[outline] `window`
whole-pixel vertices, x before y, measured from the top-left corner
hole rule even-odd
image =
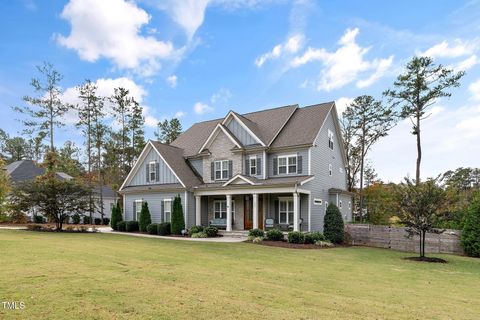
[[[156,169],[156,163],[155,161],[151,161],[150,163],[149,161],[149,181],[156,181],[157,174]]]
[[[332,168],[332,164],[329,164],[329,176],[332,176],[332,170],[333,172]]]
[[[290,156],[284,156],[278,157],[278,173],[281,174],[288,174],[297,173],[297,157],[296,155],[292,155]]]
[[[322,205],[322,199],[316,198],[314,198],[314,205]]]
[[[226,219],[227,217],[227,204],[226,200],[215,200],[214,203],[214,219]],[[231,203],[232,208],[231,209],[232,213],[232,217],[234,217],[235,209],[235,201],[232,200]]]
[[[339,209],[342,209],[342,200],[339,200]]]
[[[215,161],[214,164],[215,176],[215,180],[224,180],[228,179],[229,173],[229,161],[227,160],[223,160],[219,161]]]
[[[171,222],[172,200],[170,199],[165,199],[164,202],[164,222]]]
[[[332,131],[328,130],[328,146],[332,151],[334,148],[334,143],[333,139],[334,135]]]
[[[291,198],[285,198],[281,199],[280,197],[279,202],[279,207],[278,220],[279,224],[288,224],[293,223],[293,199]]]
[[[143,203],[143,200],[135,200],[135,211],[133,213],[133,220],[138,220],[138,218],[139,218]]]
[[[249,159],[250,175],[257,175],[257,159],[255,155],[254,157],[250,157]]]

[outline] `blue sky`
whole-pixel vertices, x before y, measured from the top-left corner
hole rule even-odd
[[[29,83],[37,65],[45,61],[53,62],[64,76],[65,99],[73,103],[77,100],[74,87],[86,79],[97,82],[101,94],[109,95],[115,86],[121,85],[129,88],[145,108],[147,138],[153,138],[154,125],[160,119],[178,116],[186,129],[194,122],[225,116],[231,108],[241,113],[265,108],[297,103],[301,106],[335,100],[339,109],[358,95],[369,94],[381,99],[381,92],[389,87],[406,62],[414,55],[426,53],[442,64],[467,71],[460,88],[453,90],[452,98],[438,101],[424,125],[424,149],[423,176],[434,176],[446,170],[462,166],[477,166],[480,153],[480,9],[480,1],[390,1],[174,0],[156,1],[90,0],[50,1],[22,0],[3,3],[0,24],[0,106],[1,128],[12,134],[23,130],[10,107],[23,104],[21,97],[32,93]],[[413,175],[415,167],[415,143],[407,120],[392,129],[390,136],[378,143],[369,157],[382,179],[396,181],[407,175]],[[70,125],[76,118],[70,113],[65,120],[68,125],[57,134],[56,144],[70,139],[81,143],[81,137]]]

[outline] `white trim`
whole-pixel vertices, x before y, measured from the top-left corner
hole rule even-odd
[[[217,124],[216,126],[200,149],[199,149],[198,153],[201,153],[207,146],[213,142],[218,134],[218,129],[222,130],[229,139],[239,148],[243,148],[243,146],[239,144],[235,138],[224,128],[222,124]]]
[[[157,153],[161,159],[175,176],[180,183],[185,189],[186,186],[178,176],[174,170],[172,169],[168,163],[161,154],[155,147],[152,143],[153,142],[149,141],[149,144],[151,144],[153,148]]]
[[[308,204],[309,202],[308,211],[308,232],[311,232],[311,214],[312,204],[311,199],[311,195],[312,194],[308,195]]]
[[[258,170],[258,166],[257,155],[251,155],[248,157],[249,165],[249,171],[247,175],[252,176],[257,176]],[[252,165],[252,160],[254,160],[255,164],[255,174],[253,174],[251,173]]]
[[[195,225],[201,225],[201,196],[195,196]]]
[[[227,180],[229,175],[230,175],[229,168],[229,161],[231,160],[222,159],[224,160],[215,160],[213,161],[214,165],[214,181],[223,181]],[[225,170],[224,167],[224,163],[227,163],[227,169],[226,167],[227,175],[228,176],[224,177],[223,174]],[[220,177],[217,179],[216,171],[217,172],[219,171],[220,173]],[[216,168],[216,164],[219,163],[220,170],[217,170]]]
[[[311,153],[312,147],[308,148],[308,175],[311,175],[311,164],[312,160]]]
[[[281,193],[292,193],[296,191],[299,193],[306,194],[311,194],[310,190],[301,189],[297,188],[297,190],[293,187],[279,188],[269,188],[247,189],[238,189],[226,190],[222,189],[214,190],[198,190],[193,193],[198,196],[221,195],[238,195],[258,193],[258,194]]]
[[[143,163],[144,157],[145,159],[147,152],[145,151],[149,148],[148,147],[154,148],[152,147],[154,146],[149,143],[147,143],[141,153],[135,164],[125,179],[121,186],[119,190],[120,191],[124,188],[126,184],[130,183],[133,177],[134,177],[140,166],[140,163]]]
[[[172,206],[173,200],[170,198],[166,198],[162,200],[163,202],[163,218],[164,222],[171,222],[172,216],[172,208],[173,210]],[[165,203],[168,202],[170,203],[170,212],[169,210],[170,216],[170,221],[166,221],[165,217],[166,217],[165,213],[166,213],[165,207]]]
[[[139,217],[141,213],[141,211],[143,204],[144,200],[142,199],[136,199],[134,200],[135,206],[135,212],[132,213],[132,220],[135,221],[139,221]],[[139,208],[141,209],[139,211],[138,209],[138,203],[140,203],[141,204]],[[135,214],[135,218],[134,216]]]
[[[278,197],[279,204],[278,213],[278,223],[281,224],[291,224],[292,222],[289,218],[289,214],[290,210],[288,209],[292,209],[291,213],[292,212],[294,216],[293,219],[295,222],[295,203],[294,196],[285,196],[281,197]],[[280,202],[286,202],[286,212],[285,210],[286,216],[286,222],[280,222]],[[290,208],[290,204],[289,206],[290,201],[292,204],[292,208]]]
[[[255,185],[255,183],[251,181],[246,177],[243,176],[239,174],[238,174],[226,182],[222,185],[224,187],[228,185],[232,182],[236,180],[238,178],[239,178],[252,185]]]
[[[313,200],[313,204],[315,205],[319,205],[319,206],[323,205],[323,200],[320,198],[314,198]]]
[[[228,121],[227,121],[230,116],[231,116],[237,120],[244,129],[258,142],[263,146],[266,146],[266,144],[255,135],[241,119],[232,111],[230,111],[227,115],[222,122],[223,123],[221,124],[226,126]]]
[[[309,182],[315,179],[315,176],[313,176],[311,177],[306,179],[299,183],[301,184],[298,185],[304,185],[304,184]]]
[[[158,174],[156,169],[157,169],[156,163],[158,162],[154,160],[150,161],[149,160],[148,166],[149,164],[149,178],[147,182],[156,181],[157,179],[157,174]],[[154,173],[155,174],[154,179],[151,179],[151,177],[152,173]],[[153,172],[152,171],[152,163],[154,168]]]
[[[263,179],[266,179],[267,175],[267,155],[265,149],[263,152]]]
[[[298,154],[290,154],[286,155],[281,155],[277,156],[277,175],[282,175],[297,174],[298,172]],[[286,158],[286,172],[284,173],[280,173],[280,159],[282,158]],[[289,158],[295,158],[295,172],[289,172]]]
[[[185,201],[184,218],[184,229],[187,229],[188,222],[187,224],[188,216],[188,212],[187,214],[188,206],[188,198],[187,191],[185,191],[184,198],[185,196]]]

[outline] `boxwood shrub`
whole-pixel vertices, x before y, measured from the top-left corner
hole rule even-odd
[[[108,218],[103,218],[103,225],[109,225],[110,223],[110,219]]]
[[[216,227],[212,227],[211,226],[204,228],[204,232],[206,233],[208,237],[214,237],[218,236],[218,229]]]
[[[101,220],[102,222],[101,218],[94,218],[94,224],[97,225],[101,225]]]
[[[282,241],[284,238],[283,232],[281,230],[277,229],[270,229],[272,230],[268,230],[266,234],[266,238],[271,241]]]
[[[202,226],[192,226],[188,231],[189,234],[192,235],[196,233],[202,232],[204,229],[204,227]]]
[[[325,238],[335,244],[343,243],[344,239],[344,223],[340,212],[337,206],[332,203],[328,205],[324,220],[324,232]]]
[[[313,232],[311,233],[306,233],[304,236],[304,243],[307,244],[315,244],[315,242],[320,241],[324,241],[325,239],[325,238],[322,233],[318,232]]]
[[[127,221],[126,226],[126,231],[129,232],[134,232],[139,231],[139,225],[138,221]]]
[[[34,215],[34,223],[44,223],[45,221],[43,216],[38,215]]]
[[[206,238],[209,236],[204,232],[203,231],[201,232],[194,233],[190,236],[193,238]]]
[[[120,221],[118,222],[117,223],[117,230],[123,232],[127,231],[126,230],[126,221]]]
[[[288,242],[290,243],[299,244],[303,244],[305,240],[305,236],[304,233],[297,231],[293,231],[288,233]]]
[[[253,229],[249,230],[249,231],[248,235],[251,237],[264,237],[265,235],[263,230],[256,228],[258,229]]]
[[[146,229],[148,233],[152,235],[156,235],[158,232],[158,224],[154,223],[150,224],[149,224]]]
[[[81,219],[80,215],[77,213],[76,213],[72,216],[72,220],[73,224],[79,224]]]
[[[171,233],[171,224],[168,222],[164,222],[159,224],[158,223],[157,233],[158,235],[163,236],[170,235]]]
[[[89,216],[84,216],[83,219],[83,224],[90,224],[91,221]]]

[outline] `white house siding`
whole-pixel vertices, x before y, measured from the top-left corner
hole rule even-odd
[[[156,151],[152,148],[148,153],[145,158],[143,162],[139,166],[138,170],[135,175],[127,186],[149,185],[154,184],[164,184],[179,183],[178,179],[176,178],[174,174],[160,157]],[[146,173],[146,165],[151,161],[157,161],[159,164],[159,180],[147,182]]]
[[[340,145],[337,135],[333,117],[331,112],[326,119],[324,124],[317,137],[316,141],[316,145],[311,148],[311,174],[316,176],[313,180],[301,187],[311,191],[312,210],[311,211],[312,231],[323,231],[324,216],[326,211],[326,202],[330,201],[330,196],[328,190],[331,188],[338,188],[346,191],[346,177],[343,159],[340,151],[343,146]],[[328,146],[328,130],[334,131],[334,150],[331,150]],[[317,205],[313,204],[314,198],[322,199],[322,205]],[[329,164],[332,164],[332,176],[329,175]],[[340,172],[339,168],[342,168],[343,173]],[[348,200],[347,207],[348,209]]]
[[[238,140],[244,145],[249,145],[258,144],[258,142],[245,130],[243,126],[234,119],[233,119],[228,123],[227,127]]]

